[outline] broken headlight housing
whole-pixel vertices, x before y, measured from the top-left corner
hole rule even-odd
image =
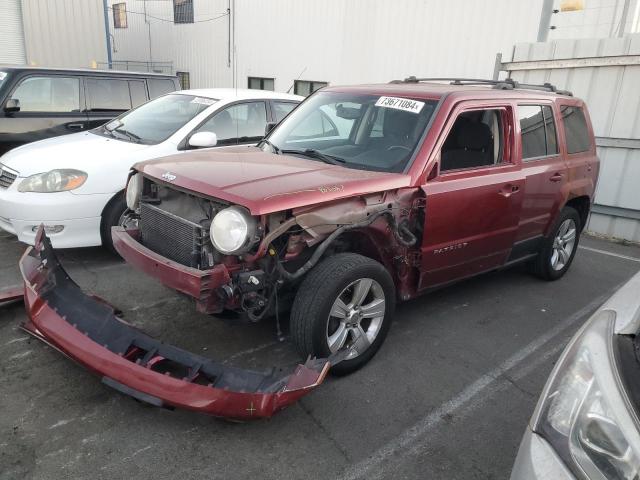
[[[224,209],[218,212],[213,219],[210,228],[210,237],[214,246],[220,253],[227,254],[240,254],[246,252],[255,242],[257,223],[255,218],[243,207],[235,205]]]
[[[88,174],[82,171],[71,169],[57,169],[47,172],[33,175],[26,178],[21,182],[18,188],[19,192],[51,193],[74,190],[82,186],[88,178]]]
[[[593,479],[635,479],[640,477],[640,435],[636,416],[626,394],[619,375],[613,351],[613,331],[615,320],[615,312],[604,310],[597,315],[572,339],[555,368],[546,386],[534,416],[533,429],[544,437],[578,478]]]

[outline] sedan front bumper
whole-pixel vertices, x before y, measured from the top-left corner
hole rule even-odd
[[[243,420],[267,417],[296,401],[323,382],[332,362],[337,363],[338,357],[330,359],[309,359],[305,364],[284,368],[273,368],[264,373],[229,367],[154,339],[126,323],[114,313],[114,309],[101,300],[86,294],[71,280],[58,261],[48,239],[41,228],[37,235],[34,247],[29,247],[19,262],[24,282],[24,298],[29,320],[22,326],[25,330],[54,347],[101,377],[104,383],[124,393],[157,406],[178,407],[217,416]]]

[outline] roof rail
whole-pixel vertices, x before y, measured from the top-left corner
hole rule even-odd
[[[450,85],[491,85],[492,88],[505,90],[520,89],[525,89],[545,91],[556,93],[562,95],[573,96],[572,92],[558,89],[553,85],[549,83],[539,84],[531,84],[521,83],[511,78],[499,80],[464,78],[445,77],[439,78],[418,78],[413,75],[402,80],[394,80],[389,83],[395,84],[408,83],[433,82],[449,82]]]

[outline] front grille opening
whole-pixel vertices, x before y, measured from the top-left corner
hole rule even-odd
[[[2,172],[0,175],[0,188],[6,189],[10,187],[16,179],[17,177],[18,176],[0,167],[0,172]]]
[[[188,378],[190,370],[188,367],[177,362],[169,359],[159,357],[155,362],[151,362],[150,368],[151,370],[162,374],[169,375],[172,377],[181,379]]]

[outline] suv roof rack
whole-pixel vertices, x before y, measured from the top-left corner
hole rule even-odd
[[[523,89],[546,91],[556,93],[562,95],[573,96],[572,92],[558,89],[550,83],[538,84],[531,84],[521,83],[511,78],[500,80],[444,77],[440,78],[418,78],[414,76],[410,76],[402,80],[394,80],[390,82],[394,84],[407,83],[434,82],[449,82],[450,85],[491,85],[492,88],[504,90]]]

